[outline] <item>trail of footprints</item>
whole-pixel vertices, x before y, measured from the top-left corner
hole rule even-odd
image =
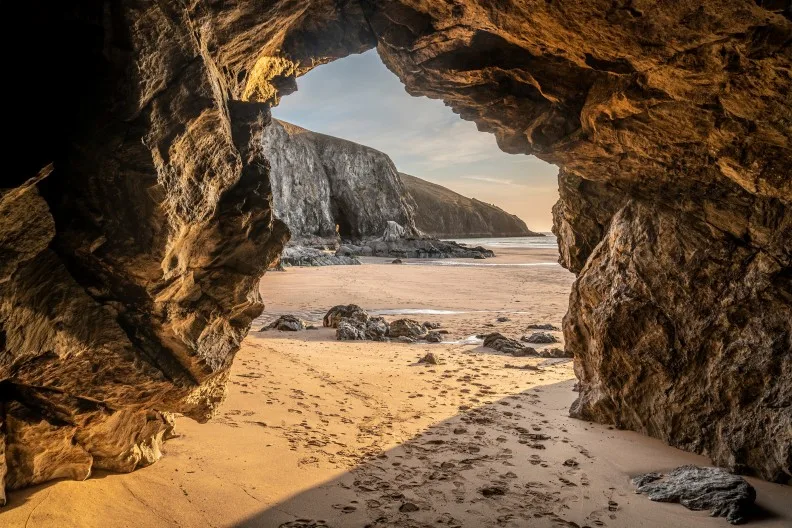
[[[301,466],[326,462],[352,471],[354,500],[333,507],[341,515],[365,512],[369,527],[476,526],[519,527],[541,519],[551,526],[605,526],[618,515],[619,506],[612,496],[602,498],[602,507],[591,512],[583,525],[564,519],[570,504],[589,497],[589,478],[583,468],[591,456],[537,410],[532,409],[540,400],[541,388],[508,395],[499,391],[524,387],[524,381],[502,368],[503,358],[470,353],[461,348],[444,354],[450,364],[428,368],[417,365],[423,378],[398,409],[359,388],[359,384],[335,379],[294,355],[288,358],[326,394],[338,395],[331,406],[318,395],[282,386],[261,359],[243,360],[244,371],[232,380],[243,392],[260,393],[270,405],[287,405],[289,413],[301,418],[295,424],[265,424],[252,418],[249,411],[229,410],[219,420],[234,428],[243,420],[271,428],[282,434],[294,451],[305,454],[297,464]],[[433,426],[415,438],[410,438],[409,422],[428,410],[444,417],[450,404],[460,414]],[[561,442],[574,455],[561,462],[549,460],[542,456],[549,444]],[[285,528],[321,528],[330,526],[326,520],[297,519],[281,525]],[[352,401],[365,409],[365,415],[350,419],[346,413]],[[348,425],[343,433],[330,432],[331,421]],[[493,388],[498,377],[512,381],[508,387]],[[518,376],[543,376],[540,371],[519,371]],[[428,399],[418,410],[410,402]],[[398,446],[385,452],[385,445]]]

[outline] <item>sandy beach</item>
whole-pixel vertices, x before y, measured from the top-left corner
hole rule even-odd
[[[571,360],[514,358],[486,349],[472,339],[477,334],[497,331],[518,339],[530,324],[561,324],[573,276],[556,264],[554,249],[497,249],[498,257],[484,261],[408,262],[397,266],[384,259],[367,259],[362,266],[294,268],[265,275],[260,287],[268,308],[255,324],[234,362],[226,400],[211,423],[201,425],[184,418],[177,419],[178,437],[168,442],[160,462],[130,474],[96,473],[86,482],[60,481],[11,493],[8,505],[0,510],[0,525],[11,527],[126,526],[133,527],[390,527],[665,527],[724,527],[727,521],[674,504],[655,503],[634,492],[629,478],[643,472],[668,470],[683,464],[709,465],[707,458],[680,451],[641,435],[568,418],[567,411],[576,395]],[[298,332],[254,331],[281,314],[294,314],[321,327],[321,317],[332,305],[354,303],[391,320],[403,317],[439,322],[447,332],[443,343],[336,342],[333,330],[323,328]],[[758,491],[758,516],[749,526],[792,526],[792,488],[749,479]],[[417,363],[429,350],[440,356],[441,365],[431,366]]]

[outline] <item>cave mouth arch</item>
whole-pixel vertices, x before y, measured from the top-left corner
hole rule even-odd
[[[10,121],[24,131],[25,146],[58,154],[50,182],[60,190],[40,196],[35,186],[3,195],[2,325],[6,335],[2,381],[29,388],[29,394],[4,405],[4,423],[24,428],[24,406],[68,410],[73,429],[89,435],[101,416],[105,443],[115,449],[102,462],[122,472],[150,463],[133,438],[114,438],[107,416],[122,416],[162,439],[168,421],[160,416],[148,423],[144,409],[181,413],[206,421],[222,398],[229,366],[242,338],[263,306],[253,288],[288,236],[284,226],[272,218],[265,161],[250,140],[266,127],[271,103],[292,87],[286,80],[322,63],[376,46],[383,60],[413,94],[441,98],[463,118],[494,134],[504,152],[531,153],[561,167],[554,224],[564,265],[578,274],[564,328],[582,385],[575,415],[647,433],[677,447],[709,454],[715,463],[778,481],[789,479],[792,440],[777,432],[790,430],[792,406],[792,286],[789,282],[792,240],[789,80],[789,9],[767,2],[661,3],[648,8],[614,5],[604,10],[592,2],[495,3],[480,1],[419,3],[400,0],[257,4],[178,4],[132,0],[51,10],[44,2],[30,2],[4,19],[5,35],[38,34],[37,19],[90,26],[98,37],[90,52],[104,61],[89,108],[56,135],[31,129],[25,108],[40,108],[42,89],[21,90]],[[26,474],[24,454],[35,456],[35,450],[15,451],[6,427],[6,486],[19,487],[47,480],[55,473]],[[18,64],[50,64],[49,51],[33,46],[18,48]],[[25,67],[30,87],[51,86],[50,69]],[[81,476],[92,467],[88,442],[76,446]],[[12,176],[14,189],[31,174]],[[51,160],[33,155],[37,167]]]

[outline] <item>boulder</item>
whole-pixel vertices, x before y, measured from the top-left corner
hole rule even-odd
[[[561,329],[551,324],[529,324],[525,329],[532,330],[557,331]]]
[[[441,363],[435,353],[429,352],[424,357],[419,360],[419,363],[431,365],[438,365]]]
[[[554,347],[552,348],[548,348],[538,351],[539,355],[544,358],[573,358],[574,354],[570,351],[560,348]]]
[[[364,340],[366,337],[364,332],[360,327],[356,326],[354,321],[344,319],[338,322],[336,329],[336,336],[337,340]]]
[[[499,333],[495,332],[495,333],[486,334],[483,338],[484,339],[483,346],[487,347],[500,352],[512,355],[516,357],[530,356],[537,355],[535,349],[528,347],[518,341],[506,337]]]
[[[662,502],[677,502],[691,510],[709,510],[712,517],[725,517],[727,521],[733,524],[739,524],[747,520],[756,498],[756,491],[744,478],[732,474],[721,468],[686,465],[677,468],[666,474],[652,473],[641,475],[632,479],[633,484],[637,487],[637,493],[645,494],[650,500]]]
[[[390,326],[384,318],[380,317],[370,317],[365,324],[365,328],[363,332],[366,338],[371,340],[378,341],[384,340],[389,334],[389,328]]]
[[[398,319],[390,323],[390,337],[394,338],[405,337],[414,339],[422,337],[427,333],[425,328],[421,324],[414,320],[410,319]]]
[[[427,342],[432,343],[438,343],[442,342],[443,339],[441,334],[437,332],[433,331],[429,331],[424,338]]]
[[[260,331],[272,330],[287,331],[300,331],[305,329],[305,323],[300,319],[292,315],[282,315],[270,324],[263,327]]]
[[[391,220],[389,220],[384,231],[382,236],[382,240],[386,242],[392,242],[397,241],[405,237],[407,233],[404,227],[403,227],[396,222]]]
[[[327,312],[323,318],[323,327],[336,328],[342,319],[349,319],[358,323],[364,323],[369,320],[369,315],[364,309],[357,305],[353,304],[347,305],[338,305],[333,307]]]
[[[535,332],[527,336],[522,336],[521,341],[534,344],[548,344],[557,343],[559,340],[554,336],[546,332]]]

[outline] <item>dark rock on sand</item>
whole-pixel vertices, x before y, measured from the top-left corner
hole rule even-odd
[[[650,500],[662,502],[677,502],[692,510],[709,510],[712,516],[724,516],[729,523],[738,524],[746,520],[756,498],[756,490],[742,478],[732,474],[721,468],[686,465],[675,469],[667,474],[649,473],[633,478],[633,484],[637,486],[637,492],[647,495]]]
[[[439,329],[442,325],[441,324],[437,322],[432,322],[426,321],[421,325],[425,328],[429,330]]]
[[[354,321],[344,319],[338,322],[336,332],[336,336],[337,340],[364,340],[366,337],[363,331],[357,326],[356,326]]]
[[[526,329],[531,330],[535,330],[556,331],[561,330],[556,326],[548,323],[549,324],[529,324]]]
[[[441,363],[435,353],[429,352],[424,357],[419,360],[419,364],[420,363],[432,365],[438,365]]]
[[[442,335],[438,332],[430,331],[424,338],[427,342],[434,343],[438,343],[442,342]]]
[[[338,255],[322,250],[314,248],[295,245],[288,245],[284,250],[278,262],[280,269],[293,266],[302,267],[317,267],[339,265],[360,265],[361,263],[357,258],[343,255]]]
[[[397,338],[401,337],[418,338],[422,337],[427,333],[425,328],[421,324],[414,320],[410,319],[399,319],[390,323],[390,337]]]
[[[483,336],[484,341],[483,346],[487,347],[500,352],[512,355],[516,357],[532,356],[537,355],[536,350],[523,344],[518,341],[506,337],[499,333],[495,332]]]
[[[550,348],[539,350],[538,353],[541,357],[546,358],[573,358],[574,354],[570,351],[556,347],[552,347],[554,348]]]
[[[384,318],[380,317],[370,317],[364,326],[363,333],[367,339],[378,341],[384,340],[389,334],[390,326]]]
[[[505,316],[501,316],[496,319],[497,322],[506,322],[510,321],[510,318]]]
[[[261,331],[271,330],[290,331],[300,331],[306,328],[303,321],[295,316],[291,315],[282,315],[274,321],[260,330]]]
[[[323,318],[323,326],[325,327],[336,328],[342,319],[349,319],[358,323],[364,323],[369,320],[369,315],[364,309],[357,305],[353,304],[347,305],[337,305],[330,309]]]
[[[403,264],[403,262],[402,260],[397,258],[392,261],[391,264]]]
[[[554,336],[546,332],[535,332],[527,336],[522,336],[521,341],[534,344],[546,344],[557,343],[559,340]]]

